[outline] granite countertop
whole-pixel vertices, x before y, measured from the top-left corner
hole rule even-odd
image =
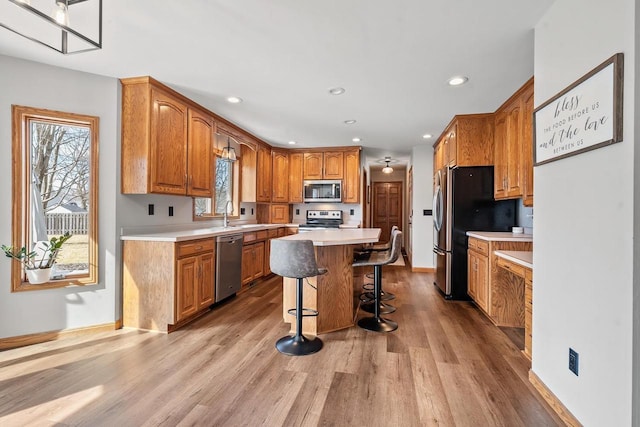
[[[244,224],[240,225],[232,225],[226,228],[220,226],[189,229],[174,229],[168,227],[165,231],[160,228],[152,231],[148,231],[125,233],[121,236],[121,240],[161,241],[170,242],[175,242],[226,235],[277,228],[284,227],[298,227],[298,224]]]
[[[533,251],[519,251],[501,250],[497,250],[493,252],[496,256],[502,258],[529,269],[533,269]]]
[[[379,228],[342,228],[340,229],[329,229],[315,230],[282,237],[279,239],[294,240],[312,240],[315,246],[333,246],[357,244],[370,243],[378,242],[381,231]]]
[[[466,236],[477,238],[481,240],[490,241],[503,241],[526,242],[533,242],[533,234],[521,234],[509,232],[495,232],[473,231],[468,231]]]

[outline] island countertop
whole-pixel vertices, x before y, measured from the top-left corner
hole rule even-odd
[[[315,230],[282,237],[279,239],[292,240],[312,240],[315,246],[332,246],[347,245],[369,243],[374,243],[378,241],[381,231],[379,228],[358,228],[356,229],[331,229]]]
[[[481,240],[490,241],[517,242],[533,242],[533,235],[529,234],[516,233],[508,232],[496,232],[474,231],[467,231],[467,236],[476,238]]]

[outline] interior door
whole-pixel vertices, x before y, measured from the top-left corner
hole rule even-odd
[[[381,228],[380,242],[389,242],[391,226],[395,225],[402,229],[402,182],[375,182],[373,185],[373,221],[372,228]]]

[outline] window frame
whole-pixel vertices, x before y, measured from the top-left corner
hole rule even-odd
[[[28,138],[30,134],[29,126],[32,120],[88,127],[91,133],[89,187],[90,195],[89,199],[88,256],[88,274],[74,275],[40,284],[34,285],[27,281],[22,264],[12,260],[11,273],[11,291],[15,292],[89,285],[98,283],[98,181],[99,171],[98,167],[99,141],[99,117],[31,107],[12,105],[12,232],[11,243],[13,247],[28,246],[29,232],[31,222],[29,213],[31,209],[31,199],[28,195],[29,185],[27,178],[30,174],[31,164],[31,142]]]
[[[240,219],[240,199],[242,184],[241,164],[242,160],[241,156],[237,155],[237,159],[232,166],[232,175],[233,179],[232,184],[232,200],[234,207],[234,215],[228,215],[229,219]],[[224,214],[217,214],[214,212],[209,212],[208,214],[196,215],[196,197],[192,197],[192,221],[203,221],[223,218]],[[213,194],[211,200],[212,211],[214,211],[216,193],[215,195],[215,183],[217,167],[216,163],[221,157],[221,151],[215,150],[213,157],[214,171],[212,175],[213,183]]]

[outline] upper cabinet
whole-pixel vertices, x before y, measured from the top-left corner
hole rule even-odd
[[[215,124],[212,116],[174,91],[149,77],[121,79],[122,87],[122,194],[140,194],[153,193],[212,197],[212,164],[213,136],[215,132]]]
[[[271,149],[265,146],[259,145],[257,151],[257,170],[256,193],[256,202],[271,202],[272,184],[272,177],[271,172],[272,166]]]
[[[434,146],[434,171],[446,166],[451,168],[461,166],[478,166],[493,165],[494,125],[493,120],[493,114],[472,114],[470,115],[459,115],[455,116]]]
[[[360,189],[360,149],[349,150],[344,152],[344,162],[343,197],[343,203],[359,203]]]
[[[287,203],[289,200],[289,157],[287,151],[277,150],[273,149],[272,152],[272,188],[271,201],[278,203]]]
[[[291,152],[289,155],[289,203],[303,203],[303,153],[299,152]]]
[[[533,78],[526,83],[495,112],[495,139],[494,198],[499,199],[524,198],[523,203],[527,206],[533,206],[533,168],[532,145],[533,93]]]
[[[311,180],[316,179],[343,179],[343,171],[344,153],[341,151],[327,151],[325,152],[308,152],[303,154],[303,179]]]

